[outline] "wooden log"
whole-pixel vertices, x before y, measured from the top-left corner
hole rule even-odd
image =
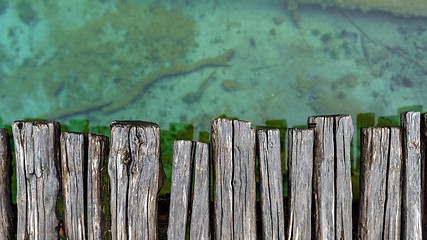
[[[0,131],[0,197],[0,239],[13,239],[15,234],[14,223],[14,215],[12,205],[11,183],[12,171],[12,155],[9,142],[9,135],[7,129],[2,128]]]
[[[112,240],[119,239],[157,239],[157,196],[164,181],[164,174],[162,165],[160,159],[160,132],[158,124],[140,121],[116,121],[111,124],[111,144],[108,167],[108,172],[110,179],[110,188],[111,194],[110,201],[111,223],[111,236]]]
[[[17,206],[18,210],[17,221],[17,239],[58,239],[58,234],[57,227],[59,222],[56,208],[59,191],[59,174],[58,170],[59,162],[59,123],[55,122],[44,122],[18,121],[13,123],[13,133],[16,158],[17,180]]]
[[[108,147],[108,137],[100,135],[90,134],[88,136],[88,148],[87,192],[87,239],[92,240],[97,240],[106,239],[106,233],[108,230],[108,223],[106,223],[105,208],[105,198],[107,193],[104,177],[107,173],[106,172],[107,161]]]
[[[210,210],[209,193],[210,189],[209,182],[209,168],[209,144],[197,142],[195,147],[194,160],[195,163],[194,168],[194,186],[193,195],[191,216],[190,233],[190,239],[205,240],[210,239],[211,235],[210,232],[210,221],[209,214]]]
[[[278,129],[272,129],[268,130],[257,130],[257,136],[260,178],[260,195],[262,223],[262,229],[263,239],[285,239],[284,207],[283,204],[283,185],[281,161],[280,132]]]
[[[403,202],[402,215],[403,233],[402,235],[403,239],[422,239],[422,194],[421,158],[420,123],[421,121],[419,112],[407,112],[401,114],[401,122],[403,145]]]
[[[64,217],[64,228],[67,239],[86,239],[85,216],[85,181],[86,179],[85,174],[87,163],[86,147],[87,139],[83,133],[79,133],[63,132],[60,139],[61,149],[62,186]]]
[[[174,142],[174,148],[173,157],[171,189],[170,200],[169,225],[168,226],[168,239],[175,240],[186,238],[187,220],[188,207],[190,196],[193,158],[194,150],[193,152],[194,144],[192,141],[179,140]]]
[[[300,129],[292,128],[288,130],[288,159],[289,193],[288,197],[289,209],[289,216],[288,239],[312,239],[311,220],[312,222],[312,194],[313,172],[313,165],[314,129]]]
[[[214,167],[214,180],[215,234],[215,239],[256,239],[255,206],[255,131],[250,128],[250,122],[224,119],[215,119],[212,124],[213,163]]]
[[[400,179],[401,175],[401,152],[400,131],[398,128],[382,127],[368,127],[361,129],[361,188],[360,209],[358,229],[358,237],[361,239],[400,239],[400,211],[401,203],[400,199],[401,195]]]
[[[314,179],[313,184],[315,207],[315,239],[352,239],[352,205],[351,172],[350,145],[353,132],[353,124],[350,116],[346,115],[336,115],[334,116],[321,116],[309,117],[308,122],[310,126],[314,129]]]

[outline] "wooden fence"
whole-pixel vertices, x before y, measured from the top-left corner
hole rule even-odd
[[[213,119],[211,135],[212,149],[207,143],[177,140],[174,145],[169,221],[167,235],[169,239],[339,239],[426,239],[425,194],[425,182],[426,116],[417,112],[402,113],[400,127],[366,127],[361,130],[361,194],[359,212],[353,213],[350,152],[353,127],[352,118],[346,115],[318,116],[308,118],[309,127],[305,129],[288,129],[288,157],[289,194],[284,207],[279,129],[253,130],[249,121]],[[32,239],[57,239],[64,236],[68,239],[104,239],[107,235],[114,239],[158,239],[157,197],[164,180],[164,173],[160,159],[160,127],[153,123],[138,121],[118,121],[111,123],[111,143],[106,136],[60,131],[59,122],[16,121],[12,126],[17,172],[17,212],[13,210],[11,192],[11,168],[12,160],[7,130],[2,129],[0,136],[0,239]],[[58,226],[59,218],[63,219],[63,227]],[[358,216],[358,223],[353,223],[353,216]],[[352,225],[357,225],[356,232],[352,232]],[[213,180],[213,193],[209,190]]]

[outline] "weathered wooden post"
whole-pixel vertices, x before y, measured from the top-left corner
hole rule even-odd
[[[212,124],[213,163],[214,169],[214,194],[215,220],[214,224],[215,232],[215,239],[256,239],[255,202],[256,201],[255,184],[255,130],[251,129],[250,122],[224,119],[215,119]]]
[[[285,239],[285,226],[284,217],[283,194],[283,183],[281,162],[280,131],[277,129],[272,129],[268,130],[258,130],[257,133],[258,152],[259,160],[260,184],[260,195],[263,239]]]
[[[197,142],[181,140],[177,140],[174,144],[174,148],[172,172],[172,178],[169,221],[168,232],[168,239],[184,239],[189,235],[191,239],[209,239],[210,235],[209,216],[209,148],[208,144]],[[192,177],[194,171],[194,187],[192,200],[191,221],[189,232],[187,234],[187,223],[189,208],[189,204],[191,199]],[[192,172],[193,164],[195,169]]]
[[[9,142],[9,135],[7,129],[0,129],[0,239],[13,239],[15,234],[14,223],[14,215],[12,205],[11,180],[12,176],[12,155]]]
[[[403,205],[402,212],[403,222],[402,220],[403,228],[403,239],[412,239],[410,240],[422,239],[422,213],[423,215],[422,198],[423,194],[422,187],[422,167],[423,165],[421,161],[421,130],[420,126],[421,122],[420,112],[407,112],[401,114],[401,122],[403,145]]]
[[[85,181],[86,177],[85,174],[87,166],[87,150],[85,145],[87,145],[87,138],[85,134],[79,133],[63,132],[60,139],[61,149],[62,188],[63,198],[64,220],[64,228],[67,239],[86,239],[85,214],[85,194],[86,186]]]
[[[367,127],[361,129],[361,167],[360,184],[361,188],[360,209],[358,228],[358,238],[363,239],[400,239],[401,229],[401,178],[402,156],[401,133],[399,128],[391,127]]]
[[[57,217],[57,201],[60,188],[59,173],[58,169],[59,165],[59,123],[55,122],[46,122],[18,121],[13,123],[13,133],[16,158],[17,180],[17,205],[18,211],[17,222],[17,239],[58,239],[58,232],[57,228],[59,221]]]
[[[289,216],[288,239],[312,239],[313,233],[311,228],[312,214],[312,195],[313,173],[313,164],[314,131],[312,128],[306,129],[296,129],[292,128],[288,130],[288,162],[289,184]]]
[[[352,239],[352,196],[350,146],[353,133],[353,126],[351,116],[347,115],[335,115],[333,116],[321,116],[309,117],[308,122],[310,127],[314,128],[314,180],[313,185],[315,209],[315,239]]]
[[[88,232],[87,239],[92,240],[105,239],[109,223],[106,222],[105,215],[105,198],[108,193],[106,190],[107,187],[104,181],[104,177],[107,173],[107,169],[108,137],[100,135],[90,134],[88,136],[87,185],[87,197],[86,201],[87,205],[87,228]]]
[[[157,196],[160,190],[164,180],[164,174],[162,165],[160,159],[160,130],[158,124],[140,121],[116,121],[111,123],[111,142],[108,169],[110,180],[110,187],[111,195],[110,199],[111,223],[111,238],[114,240],[118,239],[122,240],[127,239],[148,239],[153,240],[157,239]]]

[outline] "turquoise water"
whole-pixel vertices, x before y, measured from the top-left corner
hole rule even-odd
[[[0,76],[2,101],[0,114],[4,122],[26,118],[40,118],[67,122],[71,119],[88,119],[92,125],[107,125],[115,119],[138,119],[156,122],[166,129],[171,122],[190,123],[199,131],[208,131],[211,120],[221,114],[251,121],[256,125],[262,125],[269,119],[286,119],[289,126],[305,124],[309,115],[342,113],[355,115],[359,113],[372,112],[377,116],[395,115],[399,107],[426,104],[427,42],[426,19],[395,16],[386,12],[364,12],[333,8],[324,9],[319,6],[298,6],[297,17],[289,12],[285,1],[116,1],[24,1],[0,0]]]

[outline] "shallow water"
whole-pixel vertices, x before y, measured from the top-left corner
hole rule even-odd
[[[150,2],[124,1],[117,3],[110,1],[44,1],[34,2],[0,0],[0,76],[2,101],[0,115],[5,123],[24,118],[41,118],[66,122],[70,119],[89,119],[92,125],[107,125],[115,119],[138,119],[156,122],[166,129],[172,121],[193,124],[197,131],[208,131],[211,120],[221,114],[251,121],[256,125],[262,125],[269,119],[286,119],[289,126],[305,124],[309,115],[340,113],[355,115],[359,113],[372,112],[379,116],[396,115],[399,107],[425,104],[427,68],[427,36],[425,18],[398,17],[386,12],[368,12],[331,8],[323,9],[319,6],[299,6],[296,19],[284,1],[160,1]],[[232,57],[218,60],[218,56],[232,49],[236,52]]]

